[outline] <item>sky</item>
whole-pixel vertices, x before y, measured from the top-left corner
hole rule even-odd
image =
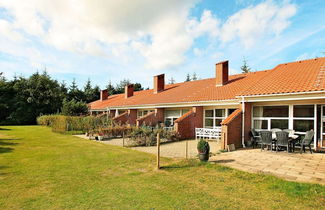
[[[230,74],[240,73],[244,58],[253,71],[270,69],[281,63],[325,56],[325,0],[287,0],[283,1],[271,0],[264,1],[244,0],[133,0],[54,0],[0,0],[0,72],[4,72],[6,78],[11,79],[14,75],[27,77],[37,71],[46,70],[54,78],[69,84],[75,78],[81,88],[88,79],[104,89],[110,80],[114,85],[123,79],[129,79],[134,83],[139,82],[145,87],[152,87],[154,75],[165,73],[166,83],[172,78],[177,82],[183,82],[188,74],[196,73],[200,79],[215,77],[215,63],[229,59]]]

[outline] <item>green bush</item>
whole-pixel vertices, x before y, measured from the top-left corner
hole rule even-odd
[[[132,146],[153,146],[157,144],[157,134],[159,133],[160,135],[161,143],[171,142],[173,141],[177,141],[180,139],[179,135],[176,131],[172,130],[164,130],[163,128],[157,127],[155,128],[151,127],[143,126],[141,127],[134,127],[131,132],[129,137]]]
[[[74,116],[54,115],[44,115],[37,118],[38,125],[42,125],[52,127],[52,131],[62,133],[67,133],[71,134],[76,133],[90,133],[95,132],[99,128],[111,126],[112,122],[110,118],[107,118],[107,116],[95,117],[97,116],[88,116],[84,117],[78,116]]]
[[[209,153],[210,149],[209,143],[206,141],[202,139],[200,139],[200,141],[198,143],[197,148],[198,152],[202,154],[203,153]]]

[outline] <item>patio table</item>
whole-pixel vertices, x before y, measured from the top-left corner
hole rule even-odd
[[[293,152],[292,151],[294,148],[294,144],[297,138],[298,140],[299,136],[300,135],[290,134],[289,134],[288,138],[289,136],[288,144],[289,142],[289,152]],[[276,141],[276,134],[274,131],[272,134],[272,138],[275,143]],[[272,150],[276,148],[272,146]]]
[[[298,138],[299,136],[300,135],[290,134],[289,135],[289,139],[293,139],[294,140]],[[275,140],[276,140],[276,133],[272,133],[272,139]]]

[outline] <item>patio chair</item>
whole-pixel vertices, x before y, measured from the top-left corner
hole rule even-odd
[[[311,144],[313,142],[313,138],[315,133],[313,130],[309,130],[311,131],[307,131],[305,136],[301,141],[300,143],[296,143],[296,145],[301,147],[300,152],[301,154],[302,152],[302,151],[306,152],[305,148],[308,147],[309,147],[310,153],[312,153]]]
[[[271,150],[272,150],[272,143],[273,145],[272,136],[272,132],[270,131],[260,131],[261,143],[261,151],[263,150],[265,145],[268,147],[269,145]]]
[[[261,143],[261,138],[259,134],[255,129],[251,129],[250,133],[251,135],[252,140],[252,144],[253,148],[257,147],[257,145]]]
[[[285,131],[278,131],[280,132],[276,132],[276,143],[275,141],[276,147],[276,152],[277,152],[279,147],[285,147],[287,148],[287,152],[289,152],[289,133]]]

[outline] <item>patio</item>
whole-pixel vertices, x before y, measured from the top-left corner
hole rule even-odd
[[[306,182],[312,182],[321,184],[325,185],[325,154],[317,153],[309,154],[311,153],[294,153],[278,152],[278,153],[267,151],[262,151],[259,149],[243,149],[232,152],[222,153],[212,157],[210,159],[211,162],[217,163],[237,169],[249,172],[259,173],[257,172],[267,173],[281,177],[285,179],[293,181]]]

